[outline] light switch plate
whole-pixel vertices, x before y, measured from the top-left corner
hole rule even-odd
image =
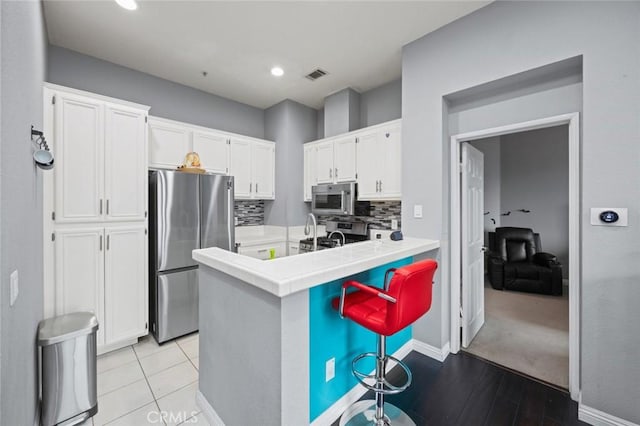
[[[335,377],[335,358],[332,358],[326,361],[326,377],[325,379],[327,383]]]
[[[423,206],[421,205],[414,205],[414,218],[422,218],[423,216]]]
[[[591,225],[601,226],[605,226],[624,227],[628,226],[628,208],[602,207],[604,208],[591,208],[590,221]],[[606,211],[613,211],[617,213],[619,217],[617,221],[613,223],[609,223],[603,222],[600,218],[600,214]]]
[[[19,293],[19,279],[18,270],[15,270],[11,273],[10,278],[10,306],[14,305],[18,297]]]

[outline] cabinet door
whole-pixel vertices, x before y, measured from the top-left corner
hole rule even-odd
[[[298,242],[292,243],[294,242],[289,242],[288,245],[288,255],[291,256],[299,254],[299,244]]]
[[[381,164],[378,152],[378,134],[373,132],[372,133],[364,134],[358,138],[357,149],[357,172],[358,194],[358,199],[363,200],[379,199],[379,192],[380,170],[386,160],[384,158]]]
[[[165,168],[174,169],[182,163],[186,154],[192,151],[191,140],[191,131],[186,127],[156,119],[150,117],[149,122],[149,167],[156,168]]]
[[[238,249],[238,254],[263,260],[268,260],[272,259],[286,256],[287,245],[284,241],[280,243],[277,243],[245,247],[241,246]]]
[[[106,219],[110,221],[144,221],[147,202],[147,146],[145,117],[147,112],[108,104],[106,108],[105,145],[105,208]]]
[[[53,148],[56,155],[55,179],[55,203],[56,221],[60,223],[79,222],[97,222],[103,219],[104,170],[104,112],[103,103],[87,97],[58,93],[56,97],[55,114],[55,137]]]
[[[265,143],[253,141],[252,144],[252,179],[254,186],[253,198],[260,199],[275,199],[274,191],[275,175],[275,144],[266,142]]]
[[[384,164],[380,181],[380,187],[379,194],[382,199],[401,199],[401,130],[399,126],[383,130],[379,135],[379,144],[380,148],[379,152],[381,164]]]
[[[334,147],[333,141],[325,141],[317,144],[316,157],[316,177],[317,183],[334,183],[333,171]]]
[[[106,344],[134,338],[144,335],[146,330],[147,306],[148,302],[147,293],[147,239],[144,225],[107,228],[105,232],[105,320]]]
[[[248,139],[232,138],[230,145],[230,153],[229,174],[234,176],[235,199],[246,199],[251,198],[253,191],[253,185],[251,181],[251,143]]]
[[[81,311],[93,312],[97,317],[99,324],[97,339],[98,346],[104,345],[105,322],[104,317],[104,241],[103,228],[75,228],[73,229],[56,230],[54,254],[55,262],[55,314],[59,315]]]
[[[334,172],[333,174],[335,182],[356,181],[356,137],[349,137],[336,139],[334,142]]]
[[[229,149],[228,136],[211,132],[193,131],[193,150],[199,154],[202,166],[207,172],[223,174],[228,174],[229,170]]]
[[[312,186],[316,184],[316,174],[315,170],[316,164],[316,144],[304,144],[304,188],[303,201],[311,201],[312,195]]]

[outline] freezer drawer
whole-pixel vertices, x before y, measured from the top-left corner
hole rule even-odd
[[[158,342],[163,342],[198,330],[198,283],[197,268],[182,271],[158,275],[157,280],[157,309],[156,328],[154,334]]]

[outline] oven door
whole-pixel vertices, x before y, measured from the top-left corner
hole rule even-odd
[[[330,184],[326,185],[317,185],[312,188],[312,213],[319,215],[353,215],[354,211],[354,197],[355,191],[352,184]]]

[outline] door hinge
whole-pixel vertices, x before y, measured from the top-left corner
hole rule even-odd
[[[51,236],[51,241],[55,241],[55,233],[52,233]]]
[[[355,142],[356,144],[359,143],[359,138],[355,138]]]
[[[53,211],[51,215],[51,219],[54,221],[55,221],[56,215],[55,216],[55,211]]]
[[[56,102],[56,98],[55,95],[53,96],[52,97],[52,104],[56,105],[55,104]]]
[[[229,145],[231,144],[231,140],[229,138],[227,141],[228,146]]]
[[[148,116],[145,116],[145,123],[149,122],[148,121]]]
[[[356,173],[355,176],[356,180],[358,177],[358,173]]]

